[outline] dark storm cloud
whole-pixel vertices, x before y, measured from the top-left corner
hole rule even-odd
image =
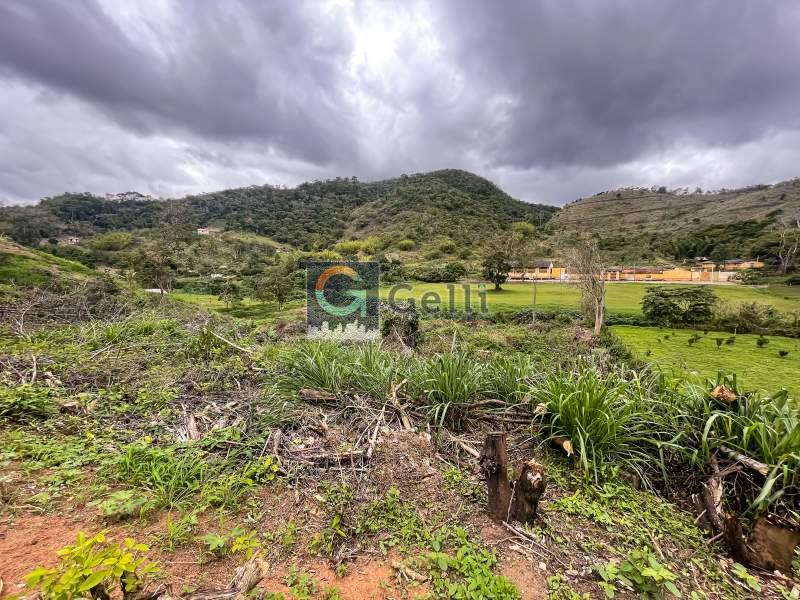
[[[574,165],[609,166],[632,159],[652,149],[691,138],[712,145],[733,145],[755,139],[774,129],[800,127],[800,45],[798,8],[791,0],[699,1],[611,1],[491,3],[478,0],[436,5],[450,60],[461,68],[468,80],[480,83],[473,93],[508,97],[508,106],[495,114],[496,120],[486,123],[486,151],[495,164],[516,167]]]
[[[177,127],[214,139],[259,138],[280,147],[283,152],[317,162],[331,161],[336,153],[352,151],[353,143],[346,127],[339,129],[332,125],[353,118],[343,110],[341,86],[345,83],[341,67],[349,52],[349,40],[332,32],[312,29],[314,4],[293,4],[292,10],[284,10],[279,3],[182,3],[169,23],[160,23],[161,47],[149,47],[146,39],[135,39],[120,23],[115,22],[94,0],[54,1],[11,0],[0,6],[0,65],[23,78],[75,95],[98,107],[129,128],[148,133],[164,127]]]
[[[794,0],[695,0],[690,2],[625,0],[517,1],[452,0],[364,1],[231,0],[220,2],[153,0],[127,4],[103,0],[4,0],[0,10],[0,199],[29,201],[66,190],[117,191],[135,188],[151,194],[172,195],[259,183],[292,184],[319,177],[345,175],[373,178],[445,167],[465,168],[488,176],[522,199],[558,203],[619,185],[732,186],[796,177],[800,138],[800,5]]]

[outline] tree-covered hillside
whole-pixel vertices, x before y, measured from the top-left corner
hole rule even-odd
[[[37,206],[0,208],[0,232],[21,243],[31,245],[43,240],[68,235],[88,235],[116,230],[132,230],[157,226],[167,208],[178,208],[190,225],[198,227],[211,225],[252,232],[303,248],[325,247],[346,238],[357,238],[380,232],[391,238],[423,239],[434,232],[450,235],[454,230],[463,242],[474,242],[487,233],[501,229],[515,221],[545,222],[558,210],[554,207],[529,204],[513,199],[487,180],[464,171],[444,170],[373,182],[362,182],[349,177],[304,183],[294,188],[283,188],[266,185],[227,190],[168,201],[137,199],[109,200],[89,194],[67,194],[42,200]]]

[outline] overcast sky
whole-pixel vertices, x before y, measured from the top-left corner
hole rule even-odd
[[[160,0],[1,0],[0,5],[0,202],[29,202],[66,191],[118,192],[134,190],[160,197],[264,183],[288,185],[338,175],[372,179],[449,167],[466,169],[488,177],[519,199],[556,204],[624,185],[728,187],[773,182],[800,175],[800,3],[796,0],[576,0],[572,1],[404,0],[383,2],[271,0],[180,1]]]

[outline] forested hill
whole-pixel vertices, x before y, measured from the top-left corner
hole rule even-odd
[[[118,199],[108,199],[86,194],[68,194],[44,199],[37,206],[0,208],[0,232],[23,244],[35,244],[42,239],[155,227],[167,210],[180,214],[193,227],[213,226],[253,232],[300,247],[325,246],[347,237],[362,237],[378,233],[390,238],[424,240],[435,234],[446,234],[456,242],[471,243],[516,221],[528,221],[538,225],[544,224],[558,209],[551,206],[530,204],[514,199],[484,178],[459,170],[444,170],[373,182],[363,182],[348,177],[305,183],[293,188],[283,188],[266,185],[227,190],[166,201],[158,201],[128,194]]]
[[[696,256],[707,256],[720,260],[749,256],[768,256],[774,253],[777,231],[793,225],[800,216],[800,178],[771,185],[757,185],[739,189],[709,192],[681,190],[669,191],[664,188],[627,188],[601,193],[567,204],[551,222],[552,229],[566,235],[596,235],[601,241],[601,248],[617,261],[690,259]]]

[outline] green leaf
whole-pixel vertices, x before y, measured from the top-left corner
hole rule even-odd
[[[83,592],[88,591],[99,584],[112,573],[111,569],[100,569],[91,574],[78,588],[78,592]]]

